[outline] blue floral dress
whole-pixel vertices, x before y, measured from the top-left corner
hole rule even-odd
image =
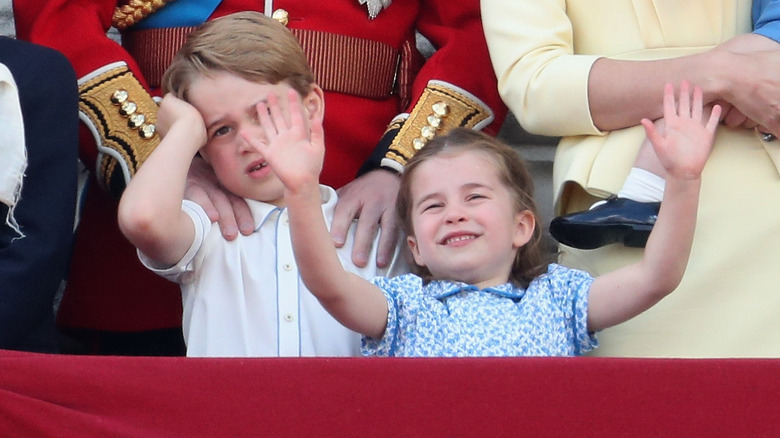
[[[519,289],[508,283],[481,290],[470,284],[448,281],[433,281],[424,286],[421,278],[411,273],[391,278],[379,277],[372,280],[385,294],[389,307],[387,328],[381,339],[363,338],[362,353],[369,356],[563,356],[580,355],[596,347],[597,343],[594,333],[587,331],[588,292],[594,278],[585,272],[551,264],[546,273],[533,280],[527,289]]]

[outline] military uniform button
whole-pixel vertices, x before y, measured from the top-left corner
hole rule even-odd
[[[127,102],[122,103],[120,107],[120,114],[125,117],[129,116],[133,114],[137,111],[137,106],[134,102],[130,101],[125,101]]]
[[[128,126],[131,128],[135,129],[143,125],[146,121],[145,116],[142,114],[134,114],[129,117]]]
[[[286,10],[282,9],[276,9],[272,14],[272,18],[280,23],[286,27],[289,21],[289,14]]]
[[[114,92],[111,97],[111,102],[117,105],[123,103],[127,100],[128,96],[128,92],[127,91],[123,89],[119,89]]]
[[[154,136],[156,131],[156,126],[153,124],[147,124],[142,126],[141,126],[139,130],[139,134],[142,138],[147,139],[148,139]]]
[[[444,102],[437,102],[433,104],[432,109],[435,115],[439,117],[445,117],[449,112],[449,105]]]

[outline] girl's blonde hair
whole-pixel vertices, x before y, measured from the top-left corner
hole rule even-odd
[[[188,100],[188,93],[193,82],[200,76],[221,72],[231,73],[246,80],[258,83],[274,84],[285,82],[305,97],[310,92],[314,83],[314,77],[305,54],[301,48],[297,39],[289,30],[275,20],[258,12],[247,11],[229,15],[204,23],[191,33],[183,46],[177,53],[170,66],[163,75],[161,87],[164,93],[171,93],[184,100]]]
[[[407,163],[402,177],[397,202],[397,213],[400,217],[403,230],[407,235],[414,236],[412,224],[412,209],[413,203],[411,188],[413,177],[420,164],[437,155],[461,151],[481,151],[490,156],[493,161],[500,180],[507,187],[514,201],[516,212],[527,210],[532,214],[536,223],[532,237],[527,244],[517,250],[509,278],[516,286],[527,287],[532,280],[545,272],[550,261],[550,257],[544,248],[541,229],[538,225],[538,214],[533,195],[533,181],[525,165],[518,155],[516,151],[495,138],[474,130],[465,128],[456,128],[445,135],[434,138]],[[431,280],[431,275],[427,268],[414,264],[413,270],[427,282]]]

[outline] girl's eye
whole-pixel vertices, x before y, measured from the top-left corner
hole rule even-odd
[[[485,199],[488,198],[484,195],[478,193],[474,193],[467,196],[467,200]]]
[[[424,212],[437,209],[438,208],[440,208],[444,205],[440,203],[432,203],[423,206],[422,211]]]

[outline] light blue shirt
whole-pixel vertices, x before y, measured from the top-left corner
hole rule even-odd
[[[752,8],[752,19],[754,28],[753,32],[767,37],[775,41],[780,41],[780,1],[776,0],[754,0]]]
[[[376,278],[372,280],[384,293],[388,303],[388,324],[382,339],[363,338],[362,354],[374,356],[573,356],[582,354],[598,346],[595,335],[587,330],[588,293],[594,277],[585,272],[551,264],[546,273],[533,280],[527,289],[517,288],[510,283],[481,290],[465,283],[446,281],[433,281],[424,286],[419,276],[408,274],[392,278]]]

